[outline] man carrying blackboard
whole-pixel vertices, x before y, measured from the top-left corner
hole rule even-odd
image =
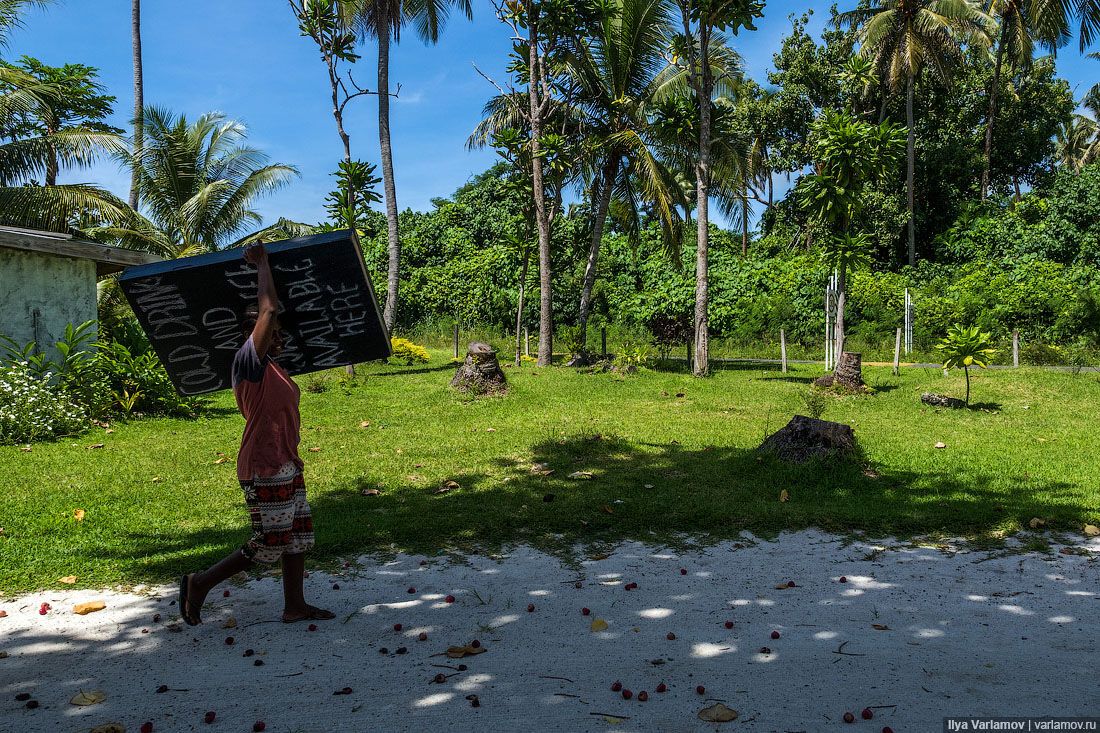
[[[247,312],[241,328],[247,339],[233,360],[232,383],[237,404],[246,421],[237,463],[238,476],[251,516],[252,534],[245,545],[206,570],[181,577],[179,601],[182,618],[189,626],[201,623],[200,611],[208,593],[221,582],[257,563],[271,564],[282,560],[284,595],[283,621],[288,623],[308,619],[333,619],[335,614],[304,602],[304,554],[314,546],[314,533],[302,475],[303,464],[296,451],[300,440],[299,389],[289,375],[273,359],[282,349],[283,339],[277,317],[278,300],[266,251],[261,243],[247,247],[243,258],[258,269],[258,304]]]

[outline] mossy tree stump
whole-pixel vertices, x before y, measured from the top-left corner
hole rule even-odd
[[[483,342],[471,342],[468,346],[466,357],[449,384],[458,390],[478,395],[485,394],[501,394],[507,391],[506,378],[497,358],[497,353],[490,345]]]
[[[842,352],[834,372],[814,380],[815,385],[821,387],[836,387],[853,392],[867,392],[866,386],[862,378],[862,353]]]

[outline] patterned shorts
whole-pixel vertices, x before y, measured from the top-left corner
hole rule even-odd
[[[314,545],[314,535],[310,509],[306,496],[302,473],[295,465],[290,464],[273,477],[255,477],[250,481],[240,481],[251,517],[252,535],[242,549],[245,555],[257,563],[270,564],[279,561],[283,554],[300,554],[312,549]]]

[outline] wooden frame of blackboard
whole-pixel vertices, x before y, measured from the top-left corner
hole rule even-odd
[[[233,356],[246,337],[240,330],[240,321],[247,307],[256,303],[256,269],[243,261],[243,249],[237,248],[130,268],[119,278],[119,284],[178,392],[191,396],[230,387],[230,368]],[[278,361],[292,374],[302,374],[357,362],[385,359],[390,355],[390,342],[355,231],[342,230],[265,244],[280,301],[280,320],[287,343]]]

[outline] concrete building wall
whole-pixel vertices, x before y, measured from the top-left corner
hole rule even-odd
[[[76,325],[97,318],[96,297],[96,266],[94,261],[0,247],[0,333],[12,338],[21,346],[33,340],[53,358],[58,357],[52,345],[63,336],[67,324]]]

